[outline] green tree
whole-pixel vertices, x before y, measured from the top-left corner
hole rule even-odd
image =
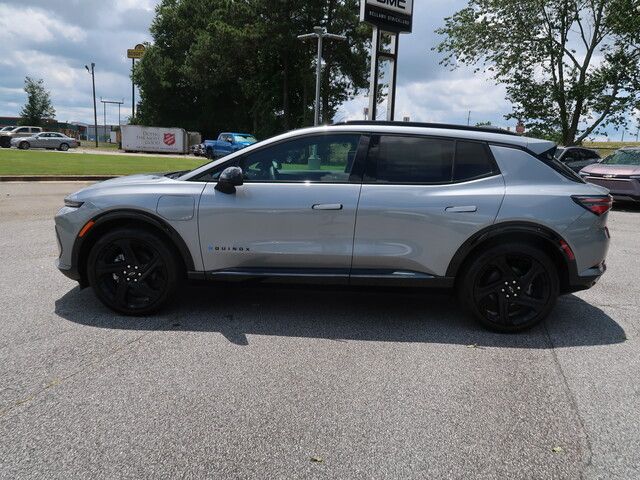
[[[366,43],[370,34],[366,27],[359,24],[357,0],[304,1],[300,0],[248,0],[241,2],[222,0],[163,0],[157,8],[151,31],[153,41],[136,67],[134,78],[142,93],[136,121],[156,125],[177,125],[200,131],[211,137],[221,130],[250,130],[262,137],[300,126],[309,125],[313,121],[315,46],[298,40],[297,35],[311,31],[315,25],[325,26],[333,33],[346,34],[349,42],[329,42],[325,43],[322,94],[322,121],[330,121],[339,105],[367,85]]]
[[[18,124],[25,125],[39,126],[43,125],[45,120],[55,118],[55,110],[52,105],[50,96],[50,92],[45,90],[43,79],[35,80],[28,76],[25,79],[24,91],[27,93],[27,101],[20,113],[21,118]]]
[[[466,8],[445,19],[444,26],[436,31],[445,37],[436,50],[446,54],[443,63],[454,68],[459,65],[469,65],[490,74],[497,82],[506,85],[507,97],[515,107],[506,118],[524,119],[530,133],[553,136],[560,132],[561,140],[566,145],[578,143],[593,133],[597,133],[608,125],[626,126],[630,112],[640,99],[640,2],[635,0],[476,0],[470,0]]]

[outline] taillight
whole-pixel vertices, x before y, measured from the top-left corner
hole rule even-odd
[[[576,203],[595,214],[599,216],[605,214],[612,208],[613,200],[610,195],[596,196],[588,196],[576,195],[571,197]]]

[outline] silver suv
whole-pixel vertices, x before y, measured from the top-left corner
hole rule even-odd
[[[550,313],[558,295],[592,287],[604,271],[609,238],[606,220],[612,201],[606,189],[586,183],[554,157],[554,143],[487,129],[434,124],[351,122],[345,124],[294,131],[256,144],[192,171],[123,177],[93,185],[67,197],[55,220],[60,253],[58,269],[84,286],[92,286],[98,299],[117,312],[133,315],[149,314],[165,305],[183,279],[242,281],[247,280],[313,282],[353,285],[454,288],[462,302],[486,327],[501,331],[519,331],[535,325]]]
[[[20,126],[7,131],[3,131],[0,135],[0,147],[5,148],[10,148],[12,140],[18,138],[29,137],[40,133],[44,130],[40,127],[24,126]]]

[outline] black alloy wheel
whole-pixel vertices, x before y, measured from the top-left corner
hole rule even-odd
[[[546,318],[552,309],[559,293],[558,275],[554,264],[542,251],[527,245],[508,245],[493,248],[481,255],[469,268],[463,287],[463,294],[465,302],[483,325],[491,329],[504,332],[512,332],[521,331],[531,327]]]
[[[174,254],[164,241],[151,233],[126,229],[110,232],[98,240],[92,249],[88,261],[88,274],[90,283],[96,295],[104,304],[115,311],[129,315],[143,315],[156,311],[171,298],[176,289],[178,277],[178,267]]]

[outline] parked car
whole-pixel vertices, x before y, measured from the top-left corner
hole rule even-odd
[[[238,151],[257,142],[257,141],[254,135],[245,133],[232,133],[226,132],[220,134],[217,140],[205,140],[204,144],[206,156],[211,159],[218,158]]]
[[[19,126],[21,127],[16,127],[11,130],[3,132],[0,132],[0,147],[5,148],[10,148],[12,139],[17,138],[23,138],[30,137],[39,133],[43,131],[41,127],[23,126]]]
[[[13,126],[6,126],[1,128],[0,127],[0,132],[7,132],[12,130],[17,127]]]
[[[32,148],[58,149],[56,150],[66,151],[70,148],[78,148],[78,143],[75,139],[58,132],[43,132],[32,136],[26,137],[11,138],[11,146],[24,150]]]
[[[614,199],[621,200],[640,202],[640,147],[623,147],[604,159],[600,163],[588,166],[580,171],[580,176],[588,182],[605,187],[609,190]]]
[[[594,163],[598,163],[601,159],[599,154],[596,150],[575,146],[570,147],[559,147],[556,151],[555,157],[557,159],[565,164],[574,171],[578,172],[583,168]]]
[[[612,201],[605,188],[586,183],[554,157],[554,143],[481,128],[393,122],[351,122],[339,125],[298,130],[266,140],[190,171],[130,176],[104,181],[69,195],[54,221],[61,254],[56,265],[65,275],[80,282],[81,287],[92,286],[97,297],[112,310],[129,315],[149,314],[165,306],[183,279],[317,282],[347,285],[419,286],[456,289],[461,301],[484,326],[501,331],[519,331],[535,325],[550,314],[558,295],[592,287],[604,272],[609,236],[606,224]]]

